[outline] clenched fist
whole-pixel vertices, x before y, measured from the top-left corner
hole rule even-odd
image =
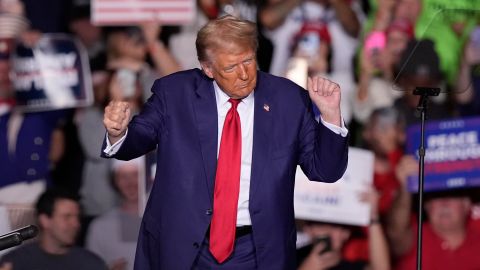
[[[341,126],[341,120],[340,103],[341,93],[340,86],[336,83],[327,79],[317,76],[312,78],[308,78],[307,84],[307,88],[309,95],[311,99],[319,109],[321,113],[323,120],[329,123],[333,124],[337,126]]]
[[[116,101],[111,101],[105,109],[103,122],[108,134],[108,138],[111,144],[113,144],[119,140],[119,139],[125,135],[130,118],[131,113],[128,102]]]

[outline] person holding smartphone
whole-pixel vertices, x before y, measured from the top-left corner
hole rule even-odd
[[[303,231],[312,239],[311,244],[297,250],[297,260],[298,270],[323,269],[331,269],[340,270],[344,269],[353,270],[359,269],[382,270],[388,270],[391,268],[390,263],[388,245],[381,225],[379,221],[378,206],[378,201],[379,195],[372,189],[360,195],[361,199],[370,203],[371,207],[371,215],[370,213],[371,222],[368,228],[368,245],[369,261],[350,261],[343,257],[343,249],[350,237],[354,228],[350,226],[330,223],[310,221],[306,221],[303,227]]]
[[[363,49],[360,53],[360,66],[358,87],[353,102],[353,115],[358,122],[365,124],[374,110],[379,108],[392,106],[397,99],[401,97],[403,93],[399,91],[392,91],[392,85],[395,79],[394,74],[395,67],[401,59],[402,54],[406,48],[409,41],[413,40],[414,36],[413,27],[408,21],[402,20],[393,20],[385,31],[374,31],[369,34],[365,40]]]

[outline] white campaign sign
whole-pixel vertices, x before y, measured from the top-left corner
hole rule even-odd
[[[97,25],[135,25],[142,22],[150,22],[154,21],[166,25],[179,25],[191,23],[196,13],[196,1],[192,0],[92,0],[92,22]]]
[[[369,216],[370,206],[366,203],[361,202],[359,198],[360,193],[369,189],[372,184],[373,178],[373,168],[374,156],[372,152],[356,148],[349,148],[349,160],[347,169],[343,177],[335,183],[320,183],[308,180],[300,167],[297,168],[294,198],[295,210],[295,215],[296,219],[310,220],[342,224],[363,226],[369,224]]]

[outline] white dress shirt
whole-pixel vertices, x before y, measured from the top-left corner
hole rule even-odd
[[[239,226],[252,225],[248,208],[249,204],[249,199],[250,181],[252,160],[253,138],[254,103],[254,90],[250,95],[242,99],[237,108],[240,117],[242,138],[241,147],[242,147],[241,154],[240,183],[237,216],[237,227]],[[224,122],[227,112],[231,107],[231,103],[227,101],[231,98],[219,88],[218,84],[214,81],[214,85],[218,116],[218,126],[217,159],[218,157]]]
[[[241,101],[238,105],[237,110],[239,114],[241,123],[242,142],[240,180],[240,185],[237,215],[237,226],[242,226],[251,225],[251,220],[249,210],[249,198],[250,182],[252,159],[253,139],[254,105],[254,90],[252,93]],[[216,100],[218,116],[217,159],[219,150],[223,127],[226,115],[232,104],[228,101],[230,97],[222,91],[214,80],[214,85]],[[320,116],[320,122],[336,134],[346,137],[348,132],[344,124],[343,117],[341,121],[342,127],[337,126],[326,122]],[[106,142],[107,146],[103,152],[108,156],[114,155],[121,146],[127,134],[113,145],[111,145],[108,139],[108,135],[106,135]]]

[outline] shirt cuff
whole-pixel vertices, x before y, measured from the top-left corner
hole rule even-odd
[[[106,148],[103,150],[105,154],[109,157],[110,157],[116,154],[122,145],[128,133],[128,129],[127,128],[125,135],[112,145],[111,144],[108,138],[108,133],[106,133],[106,138],[105,136],[106,144]]]
[[[341,118],[341,122],[342,126],[340,127],[336,125],[325,122],[321,116],[320,115],[320,120],[322,124],[333,132],[342,136],[342,137],[346,137],[348,134],[348,130],[345,126],[345,122],[342,116]]]

